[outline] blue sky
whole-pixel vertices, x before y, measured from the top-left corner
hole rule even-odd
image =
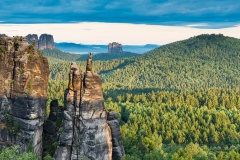
[[[20,35],[25,36],[30,33],[39,35],[43,33],[52,34],[56,42],[69,42],[91,44],[107,44],[110,42],[118,42],[123,44],[166,44],[201,34],[222,34],[240,39],[240,5],[239,0],[121,0],[117,1],[101,0],[11,0],[1,0],[0,5],[0,33],[4,33],[10,36]]]
[[[240,5],[239,0],[123,0],[119,1],[99,0],[46,0],[48,1],[40,0],[1,0],[0,11],[0,23],[16,23],[20,24],[33,23],[62,23],[85,22],[96,22],[119,23],[147,24],[154,25],[182,26],[194,24],[202,24],[193,26],[191,27],[206,28],[219,28],[232,27],[240,23]]]

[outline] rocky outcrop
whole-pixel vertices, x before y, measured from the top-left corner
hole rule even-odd
[[[125,153],[122,141],[122,137],[121,135],[120,128],[118,120],[118,115],[115,111],[109,110],[107,114],[107,119],[109,127],[110,126],[112,138],[112,159],[115,160],[121,160],[121,159]]]
[[[34,41],[37,42],[38,40],[38,35],[36,34],[29,34],[26,36],[30,44]]]
[[[124,150],[122,144],[120,131],[117,119],[115,117],[112,112],[108,114],[105,110],[104,106],[104,102],[102,88],[102,83],[100,78],[98,74],[92,72],[92,53],[90,53],[87,63],[86,70],[83,77],[81,72],[76,63],[72,62],[70,71],[69,76],[69,82],[68,87],[65,92],[64,98],[65,102],[65,111],[63,112],[62,131],[59,137],[59,145],[55,153],[55,159],[60,160],[80,160],[84,159],[97,160],[113,160],[120,160],[124,153]],[[107,115],[110,115],[108,119]],[[111,132],[111,128],[113,129]]]
[[[108,46],[108,53],[119,53],[123,52],[122,45],[122,44],[115,42],[111,43],[109,43]]]
[[[52,35],[46,34],[41,34],[40,38],[39,36],[38,45],[38,49],[40,50],[47,49],[51,49],[55,48],[54,40]]]
[[[28,41],[30,44],[35,43],[35,50],[39,49],[38,48],[38,35],[36,34],[29,34],[25,37],[27,37]]]
[[[38,35],[36,34],[29,34],[26,36],[30,44],[32,44],[34,41],[35,45],[35,48],[36,50],[51,49],[55,48],[54,39],[52,35],[46,34],[41,34],[38,40]]]
[[[17,37],[19,36],[13,38],[5,37],[0,38],[0,147],[15,144],[20,146],[20,151],[23,152],[33,147],[33,149],[40,157],[42,154],[42,136],[45,113],[47,93],[47,86],[49,75],[49,67],[47,59],[39,53],[35,51],[33,46],[29,45],[28,41],[26,37]]]

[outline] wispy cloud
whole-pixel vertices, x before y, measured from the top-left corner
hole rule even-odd
[[[138,45],[147,44],[165,44],[185,39],[194,36],[201,34],[218,34],[220,33],[229,36],[233,37],[240,38],[240,34],[235,34],[240,32],[240,26],[236,27],[220,29],[195,28],[189,27],[170,26],[154,25],[138,24],[116,23],[93,23],[86,22],[84,23],[52,24],[4,24],[0,25],[0,31],[10,36],[17,36],[15,35],[24,36],[35,33],[39,35],[43,33],[53,34],[55,42],[71,42],[89,44],[107,44],[116,41],[121,43],[125,45],[128,44],[134,44]]]
[[[239,0],[190,0],[125,0],[118,1],[100,0],[50,0],[46,1],[38,0],[31,1],[27,0],[11,0],[11,4],[8,0],[2,0],[0,8],[1,13],[0,18],[5,23],[59,23],[66,22],[64,23],[79,22],[104,22],[145,24],[178,25],[186,25],[207,23],[208,24],[214,24],[214,28],[220,28],[224,26],[232,25],[233,26],[240,23],[240,7]],[[202,27],[204,26],[190,26],[193,27]],[[211,27],[210,25],[204,27]]]

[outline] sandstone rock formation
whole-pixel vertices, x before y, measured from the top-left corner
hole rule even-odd
[[[102,88],[102,83],[100,78],[98,74],[92,72],[92,54],[90,53],[87,63],[86,70],[82,80],[82,74],[76,63],[72,62],[70,69],[69,78],[69,83],[68,87],[65,92],[64,98],[65,102],[65,110],[63,113],[63,125],[62,132],[59,137],[59,145],[55,153],[55,160],[80,160],[84,159],[97,160],[120,160],[124,153],[124,149],[122,143],[120,131],[117,119],[115,113],[111,112],[107,113],[104,107],[104,102]],[[106,116],[109,115],[109,118]]]
[[[118,115],[115,111],[109,110],[107,114],[107,119],[109,127],[110,126],[112,138],[112,159],[115,160],[121,160],[121,159],[125,153],[124,148],[122,142],[122,138],[120,130],[120,128],[118,120]]]
[[[29,147],[33,147],[34,151],[40,156],[42,155],[42,136],[45,113],[47,93],[47,85],[49,77],[49,68],[47,59],[37,52],[35,51],[33,46],[29,45],[28,41],[26,37],[16,37],[12,38],[6,37],[2,37],[0,40],[0,147],[15,144],[20,146],[20,152],[26,151]]]
[[[41,50],[46,49],[51,49],[55,48],[54,39],[52,35],[46,34],[41,34],[38,40],[38,35],[36,34],[29,34],[26,36],[30,44],[32,44],[35,40],[36,45],[35,49],[37,50],[37,49]]]
[[[116,42],[112,42],[114,43],[109,43],[108,46],[108,53],[119,53],[123,52],[122,46],[123,45]]]
[[[35,43],[35,48],[37,51],[38,47],[38,35],[36,34],[29,34],[25,37],[27,37],[29,43],[32,44],[34,41]]]
[[[52,35],[46,34],[41,34],[40,38],[39,36],[38,45],[38,49],[40,50],[47,49],[51,49],[55,48],[54,40]]]
[[[35,41],[37,44],[38,40],[38,35],[36,34],[29,34],[25,37],[27,37],[29,43],[31,44],[33,44],[31,43]]]

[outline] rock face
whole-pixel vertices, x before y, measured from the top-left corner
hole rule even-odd
[[[38,35],[36,34],[29,34],[25,37],[27,37],[29,43],[32,44],[34,41],[36,43],[35,46],[36,51],[38,48]]]
[[[108,53],[119,53],[123,52],[122,46],[123,45],[116,42],[112,42],[114,43],[109,43],[108,46]]]
[[[109,110],[107,114],[107,119],[109,127],[110,126],[112,138],[112,159],[115,160],[121,160],[121,159],[125,153],[122,141],[122,138],[119,125],[118,119],[118,115],[115,111]]]
[[[37,44],[38,42],[38,35],[36,34],[29,34],[25,37],[27,37],[29,43],[31,44],[33,44],[31,43],[35,41]]]
[[[35,41],[36,42],[36,46],[35,48],[36,50],[51,49],[55,48],[54,39],[52,35],[46,34],[41,34],[38,40],[38,35],[36,34],[29,34],[26,36],[30,44],[31,44]]]
[[[98,74],[92,72],[92,54],[90,53],[87,63],[86,71],[82,80],[82,74],[76,63],[72,62],[70,71],[69,76],[69,84],[64,96],[65,102],[65,110],[63,113],[63,125],[62,132],[59,137],[59,145],[55,153],[55,160],[80,160],[84,159],[97,160],[120,160],[124,153],[124,150],[122,144],[120,131],[117,119],[109,117],[107,117],[108,113],[105,111],[101,80]],[[112,115],[112,111],[110,114],[108,115]]]
[[[12,38],[6,37],[2,37],[0,40],[0,147],[13,144],[16,144],[20,146],[20,151],[22,152],[32,147],[35,152],[40,156],[42,155],[42,135],[46,104],[47,92],[47,85],[49,77],[49,67],[47,59],[37,52],[35,51],[33,46],[29,45],[28,41],[26,37],[16,37]]]
[[[40,50],[47,49],[51,49],[55,48],[54,40],[52,35],[46,34],[41,34],[40,38],[39,36],[38,45],[38,49]]]

